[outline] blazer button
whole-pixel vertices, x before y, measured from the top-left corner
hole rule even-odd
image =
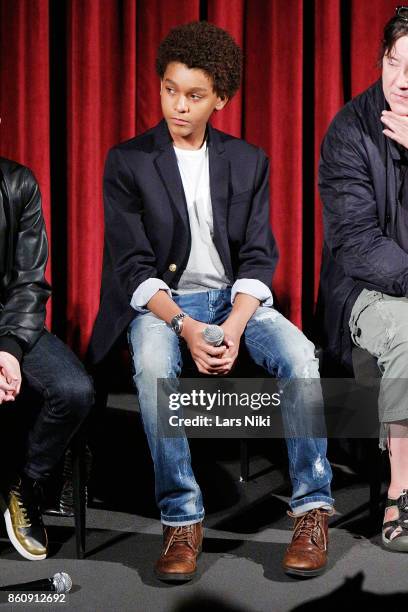
[[[169,265],[169,271],[174,272],[177,270],[177,265],[174,263],[173,263]]]

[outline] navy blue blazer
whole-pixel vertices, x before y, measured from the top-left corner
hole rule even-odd
[[[134,292],[145,279],[156,277],[175,288],[187,264],[191,243],[187,206],[176,157],[166,122],[162,120],[157,126],[139,136],[112,148],[108,153],[104,176],[105,238],[100,307],[91,339],[89,355],[93,364],[101,361],[126,329],[135,314],[129,303]],[[214,225],[214,242],[227,274],[233,283],[239,278],[258,279],[270,287],[278,256],[277,247],[270,228],[269,201],[269,161],[261,149],[208,126],[208,138],[210,186]]]

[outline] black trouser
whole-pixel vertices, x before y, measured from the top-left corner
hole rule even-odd
[[[44,330],[41,336],[32,349],[24,355],[21,365],[22,373],[22,381],[21,392],[15,402],[3,403],[0,408],[2,414],[1,439],[2,470],[3,474],[21,470],[30,477],[37,480],[43,480],[49,476],[63,454],[71,438],[91,409],[94,399],[94,392],[92,383],[82,364],[71,350],[55,336]]]

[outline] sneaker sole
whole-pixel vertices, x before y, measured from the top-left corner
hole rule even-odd
[[[20,555],[27,559],[32,561],[43,560],[47,558],[47,553],[40,555],[34,555],[26,550],[20,543],[16,537],[13,528],[10,513],[4,500],[1,496],[0,498],[0,504],[5,520],[7,533],[11,543]]]

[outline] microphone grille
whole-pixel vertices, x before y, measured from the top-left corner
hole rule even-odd
[[[66,593],[70,591],[73,585],[71,577],[66,572],[60,572],[55,574],[53,578],[53,582],[55,589],[57,593]]]
[[[216,325],[208,325],[203,331],[203,336],[206,342],[214,346],[219,346],[222,344],[224,337],[224,331],[220,326]]]

